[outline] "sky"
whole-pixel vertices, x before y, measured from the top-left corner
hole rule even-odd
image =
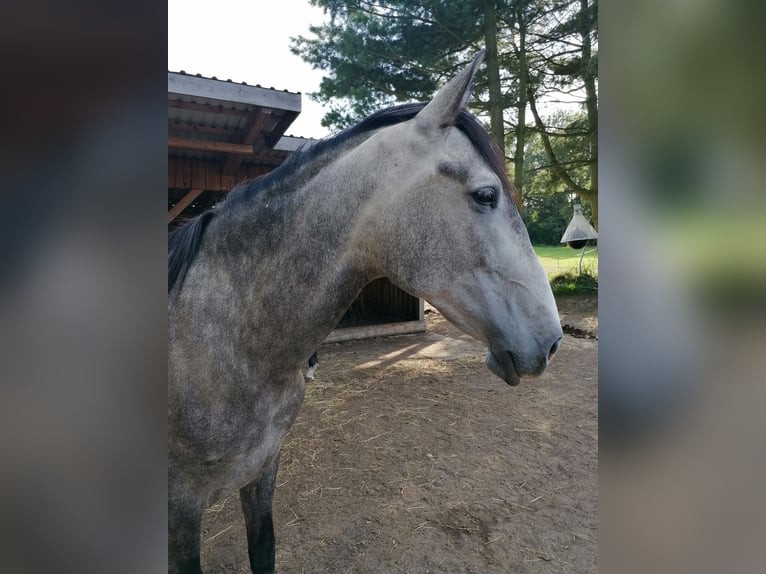
[[[323,72],[312,68],[289,50],[290,37],[309,34],[309,26],[321,24],[326,19],[321,8],[311,6],[307,0],[168,0],[168,71],[179,71],[222,79],[302,93],[302,112],[287,130],[286,135],[320,138],[330,134],[329,130],[321,126],[322,106],[310,100],[307,93],[318,91]]]
[[[324,71],[313,69],[299,57],[289,52],[290,38],[300,35],[310,36],[309,26],[322,24],[327,17],[321,8],[311,6],[307,0],[168,0],[168,70],[194,74],[274,88],[302,94],[302,112],[287,130],[286,135],[319,138],[329,135],[331,131],[320,125],[325,112],[322,106],[308,98],[309,93],[318,91]],[[550,113],[558,108],[567,109],[566,105],[542,101],[541,106],[542,113]],[[569,99],[562,93],[561,100]]]

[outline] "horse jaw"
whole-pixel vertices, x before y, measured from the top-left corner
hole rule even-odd
[[[429,302],[435,307],[452,323],[466,333],[487,345],[486,367],[495,375],[511,386],[519,385],[521,378],[539,376],[548,367],[550,351],[563,334],[553,298],[532,295],[533,291],[519,286],[510,292],[500,292],[484,281],[466,281],[467,277],[453,281],[449,290],[429,298]]]
[[[469,318],[463,318],[462,313],[456,309],[461,309],[460,304],[455,305],[444,300],[440,301],[435,300],[429,301],[452,323],[464,332],[485,343],[489,349],[486,358],[486,366],[491,372],[511,386],[517,386],[520,382],[520,377],[511,353],[501,349],[493,350],[492,340],[487,336],[486,331]]]

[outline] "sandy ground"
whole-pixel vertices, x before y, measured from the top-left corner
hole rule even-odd
[[[511,388],[491,374],[484,365],[484,348],[445,321],[437,311],[427,308],[428,333],[322,345],[317,379],[307,386],[306,399],[296,423],[284,441],[274,505],[278,573],[584,573],[597,571],[597,379],[598,329],[596,296],[558,300],[562,323],[573,327],[577,337],[567,334],[553,364],[542,377]],[[249,572],[244,525],[236,492],[205,512],[203,527],[203,569],[207,572]]]

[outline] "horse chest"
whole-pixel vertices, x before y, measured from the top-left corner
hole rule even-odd
[[[251,402],[247,401],[239,406],[235,415],[225,421],[226,433],[228,437],[226,448],[221,450],[214,449],[206,453],[205,462],[209,484],[215,485],[215,492],[210,494],[210,499],[214,500],[228,491],[241,487],[258,477],[265,466],[269,465],[280,450],[283,436],[289,429],[296,417],[302,403],[304,386],[302,376],[299,384],[286,387],[284,392],[277,396],[261,396]]]

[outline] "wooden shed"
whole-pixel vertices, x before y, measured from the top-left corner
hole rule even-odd
[[[168,72],[168,224],[170,229],[185,219],[195,216],[216,204],[240,181],[267,173],[280,165],[292,153],[300,148],[312,145],[314,140],[283,135],[301,111],[301,94],[280,90],[187,74],[183,72]],[[378,279],[366,287],[328,338],[328,342],[395,334],[421,332],[425,330],[423,301],[399,289],[386,279]]]

